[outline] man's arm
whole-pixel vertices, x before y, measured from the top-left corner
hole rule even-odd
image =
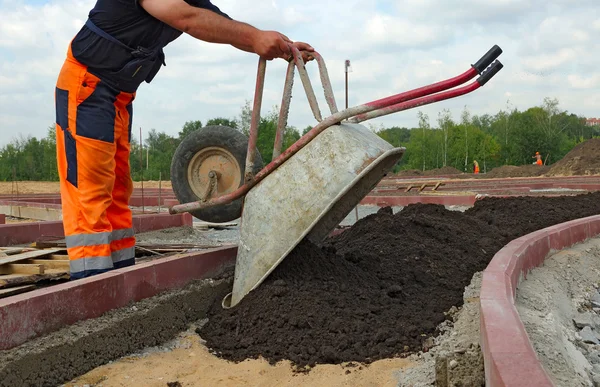
[[[284,35],[275,31],[263,31],[244,23],[230,20],[209,10],[194,7],[181,0],[139,0],[139,4],[152,16],[171,26],[200,40],[213,43],[229,44],[239,49],[257,54],[269,60],[276,58],[288,59],[290,55],[288,44],[293,43]],[[305,43],[297,42],[295,44],[300,50],[313,51],[312,47]]]

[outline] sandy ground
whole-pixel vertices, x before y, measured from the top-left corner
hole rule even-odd
[[[18,193],[19,195],[28,194],[56,193],[60,192],[59,182],[49,182],[27,181],[21,181],[16,183],[10,182],[0,182],[0,194],[7,194],[9,195]],[[143,181],[144,188],[159,188],[159,181]],[[162,181],[160,184],[163,189],[171,188],[171,181]],[[141,182],[134,182],[134,188],[141,188]]]
[[[368,366],[360,365],[351,366],[331,365],[317,366],[308,373],[294,373],[289,362],[281,362],[273,366],[264,360],[247,360],[237,364],[220,359],[210,354],[198,336],[190,330],[177,339],[173,350],[163,351],[159,349],[150,349],[141,354],[133,355],[94,370],[66,384],[66,386],[101,386],[106,387],[129,386],[165,386],[169,383],[179,382],[183,386],[259,386],[263,387],[278,386],[372,386],[393,387],[398,386],[398,376],[400,371],[411,366],[412,362],[405,359],[394,359],[378,361]]]
[[[600,346],[583,344],[573,321],[580,313],[589,312],[588,302],[591,293],[596,293],[600,282],[600,238],[597,237],[588,241],[563,250],[546,259],[543,266],[534,269],[518,287],[516,305],[529,337],[544,368],[557,387],[592,386],[590,375],[592,366],[585,356],[593,352],[597,352]],[[593,385],[598,385],[595,380]]]

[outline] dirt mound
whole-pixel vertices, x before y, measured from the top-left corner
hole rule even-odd
[[[486,178],[497,178],[520,177],[532,177],[541,176],[550,170],[550,166],[542,166],[530,164],[530,165],[515,166],[509,165],[498,167],[493,169],[489,172],[485,174],[479,177]]]
[[[564,158],[552,165],[552,167],[547,174],[547,176],[562,176],[585,175],[595,175],[600,174],[600,138],[594,138],[579,144],[570,151]]]
[[[455,168],[450,166],[449,166],[444,167],[435,169],[427,170],[423,173],[427,176],[431,176],[448,175],[462,174],[463,172]]]
[[[582,195],[572,196],[546,197],[536,197],[526,196],[507,199],[494,197],[481,200],[476,202],[475,206],[466,210],[465,215],[484,221],[488,224],[496,227],[500,230],[500,234],[510,240],[514,239],[537,230],[574,219],[600,214],[600,199],[600,192],[595,192]]]
[[[395,175],[399,176],[440,176],[461,174],[464,173],[459,170],[455,168],[450,166],[439,168],[423,171],[415,169],[406,170],[400,171]]]
[[[422,349],[423,335],[433,335],[436,326],[445,319],[444,312],[461,302],[463,289],[469,282],[473,272],[484,268],[494,252],[502,246],[494,227],[458,212],[451,212],[438,205],[413,205],[395,215],[383,211],[363,219],[322,248],[305,242],[295,249],[257,290],[251,293],[235,308],[223,311],[218,304],[209,317],[209,322],[200,332],[209,347],[218,351],[224,358],[237,361],[260,355],[272,361],[288,359],[299,365],[319,363],[337,363],[351,360],[368,362]],[[485,230],[489,237],[480,237],[479,230]]]
[[[328,240],[323,248],[304,242],[293,251],[259,288],[252,292],[234,309],[224,310],[216,303],[210,312],[208,323],[198,332],[218,356],[235,361],[262,356],[272,362],[287,359],[300,366],[318,363],[367,362],[420,350],[427,346],[427,338],[435,334],[436,326],[445,319],[444,313],[453,306],[461,306],[463,292],[474,273],[485,268],[495,253],[510,240],[531,231],[571,219],[600,213],[600,192],[572,197],[540,198],[483,199],[465,213],[450,211],[439,205],[412,204],[393,216],[389,207],[361,220],[345,232]]]
[[[396,172],[396,176],[423,176],[424,172],[421,170],[413,169],[409,169],[407,170],[402,170],[397,173]]]

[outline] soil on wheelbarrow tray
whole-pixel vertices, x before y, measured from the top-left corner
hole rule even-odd
[[[541,228],[572,219],[600,213],[600,192],[572,197],[529,197],[501,199],[487,198],[477,202],[474,207],[464,212],[450,211],[439,205],[421,204],[411,205],[394,215],[389,207],[357,222],[353,227],[327,241],[323,248],[304,241],[280,264],[262,285],[248,295],[234,308],[225,311],[218,303],[212,306],[207,324],[197,331],[217,356],[235,361],[262,356],[272,362],[287,359],[300,367],[317,363],[369,362],[427,349],[438,325],[446,318],[445,313],[453,306],[461,306],[463,299],[463,291],[475,273],[484,269],[496,252],[512,239]]]

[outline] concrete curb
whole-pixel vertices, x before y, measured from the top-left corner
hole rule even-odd
[[[486,385],[491,387],[502,386],[518,387],[535,386],[554,386],[538,359],[515,306],[516,289],[521,280],[525,279],[528,272],[541,264],[552,250],[560,250],[600,234],[600,214],[567,222],[534,232],[512,241],[499,251],[495,255],[483,273],[480,300],[480,312],[481,344],[484,358]]]
[[[0,350],[9,350],[33,338],[49,333],[76,322],[100,316],[106,312],[156,295],[165,291],[180,288],[193,281],[212,277],[235,262],[237,247],[233,246],[192,253],[182,254],[113,271],[95,276],[29,292],[0,300]]]
[[[0,246],[7,246],[19,244],[31,243],[42,237],[55,237],[60,238],[64,237],[63,221],[48,221],[46,222],[41,222],[0,224]],[[193,217],[188,213],[175,215],[165,214],[133,215],[133,225],[136,232],[144,232],[168,228],[193,225]]]

